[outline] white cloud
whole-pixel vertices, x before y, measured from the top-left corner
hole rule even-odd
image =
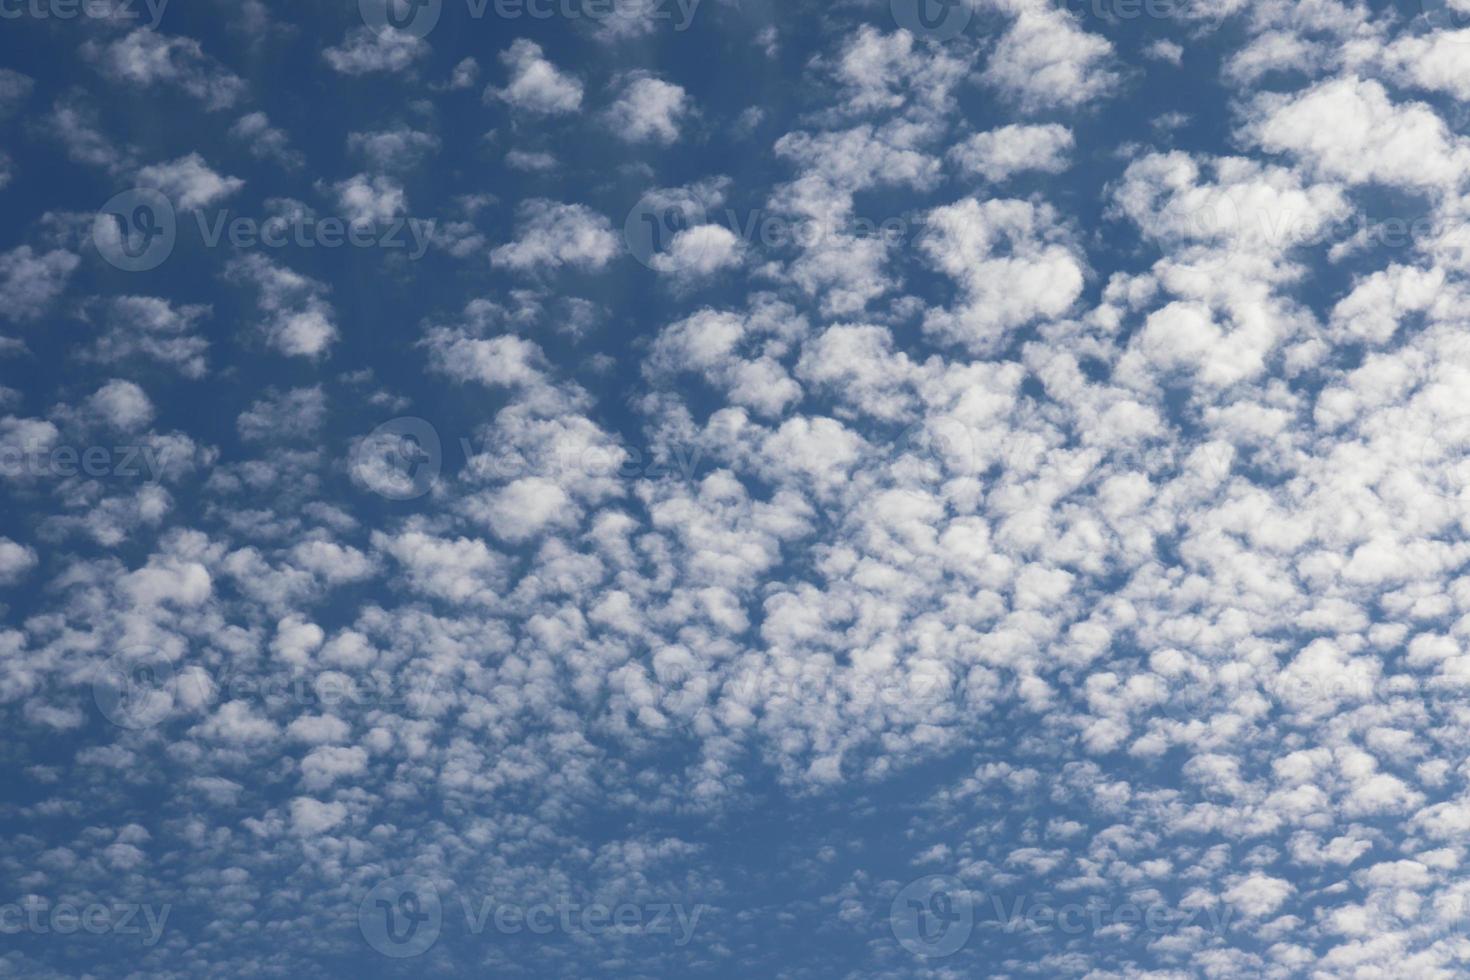
[[[652,142],[667,145],[679,139],[681,122],[691,111],[687,94],[682,87],[665,81],[645,72],[634,72],[623,81],[620,94],[606,114],[607,122],[615,136],[631,143]]]
[[[565,266],[592,271],[603,269],[621,251],[620,240],[605,217],[580,204],[567,204],[539,199],[525,202],[519,209],[517,239],[491,251],[491,264],[521,271],[558,268]]]
[[[0,254],[0,314],[11,320],[24,322],[40,317],[65,290],[67,282],[81,260],[77,255],[61,249],[39,254],[26,244]]]
[[[427,42],[412,34],[390,28],[375,30],[368,27],[359,27],[349,32],[340,46],[323,50],[323,57],[334,70],[347,75],[364,75],[378,72],[395,73],[404,72],[430,50]]]
[[[257,290],[257,301],[262,317],[259,329],[268,344],[287,356],[314,358],[322,357],[338,336],[333,308],[325,299],[326,287],[318,281],[291,271],[258,254],[251,254],[233,260],[226,265],[225,276],[231,281],[249,284]]]
[[[91,40],[82,46],[82,55],[94,63],[105,77],[116,83],[147,89],[159,84],[174,85],[200,101],[211,111],[229,108],[245,98],[248,87],[243,80],[229,72],[204,53],[198,41],[183,37],[169,37],[148,28],[140,28],[106,45]]]
[[[583,96],[583,86],[579,80],[562,72],[544,58],[542,48],[531,40],[519,39],[499,57],[510,70],[510,80],[503,89],[487,88],[486,99],[497,98],[520,110],[547,115],[573,113],[580,109]]]
[[[136,178],[139,186],[157,189],[171,200],[174,205],[182,210],[193,210],[207,207],[234,194],[244,186],[244,180],[219,174],[210,168],[198,153],[192,153],[172,161],[146,166],[139,170]]]
[[[999,182],[1016,173],[1033,170],[1053,174],[1066,170],[1070,164],[1069,156],[1075,142],[1070,130],[1055,124],[1037,126],[1011,125],[973,136],[949,151],[950,158],[966,171],[980,174],[993,182]]]
[[[976,351],[993,351],[1003,344],[1012,330],[1038,319],[1060,316],[1070,309],[1082,292],[1084,266],[1052,209],[1017,200],[993,200],[982,203],[973,198],[929,212],[928,221],[929,234],[920,245],[937,267],[955,280],[963,289],[963,303],[947,310],[930,310],[923,328],[947,341],[963,344]]]

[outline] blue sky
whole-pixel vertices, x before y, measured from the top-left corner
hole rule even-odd
[[[1246,0],[699,0],[314,0],[310,3],[0,0],[0,711],[0,974],[21,977],[711,977],[1448,978],[1465,974],[1470,559],[1470,290],[1470,3]]]

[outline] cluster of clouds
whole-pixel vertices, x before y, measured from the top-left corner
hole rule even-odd
[[[709,15],[809,94],[799,109],[731,104],[728,73],[636,66],[626,52],[650,32],[629,10],[577,40],[599,55],[581,62],[520,38],[487,59],[437,63],[441,37],[349,27],[310,66],[344,92],[392,78],[402,104],[341,122],[339,174],[312,172],[312,142],[267,115],[242,42],[102,26],[67,52],[77,71],[139,95],[181,94],[221,135],[155,146],[98,113],[96,93],[0,70],[0,125],[35,153],[5,163],[13,182],[47,153],[110,181],[157,189],[183,214],[262,192],[273,215],[308,214],[314,205],[268,188],[311,173],[304,195],[354,221],[433,214],[437,288],[414,321],[364,347],[357,283],[309,275],[291,253],[216,256],[209,301],[107,276],[72,200],[43,212],[0,252],[0,356],[13,366],[55,350],[65,366],[0,388],[0,448],[143,447],[160,463],[155,480],[63,478],[0,466],[0,485],[20,516],[0,537],[0,709],[12,734],[0,876],[12,894],[188,908],[130,966],[158,976],[299,974],[347,960],[383,968],[357,931],[358,901],[382,879],[407,874],[516,900],[708,905],[689,947],[624,933],[558,949],[569,972],[820,971],[830,953],[862,975],[940,975],[999,964],[1013,975],[1115,977],[1459,977],[1470,826],[1470,616],[1470,259],[1454,238],[1470,209],[1470,139],[1456,131],[1470,93],[1470,32],[1343,0],[1196,0],[1126,43],[1088,11],[1040,0],[974,0],[977,33],[937,42],[860,6],[823,13],[817,47],[788,65],[798,35],[780,17],[757,33],[727,4]],[[977,935],[951,961],[917,961],[889,932],[889,905],[907,879],[948,874],[978,894],[1024,893],[1230,911],[1230,930]],[[347,463],[358,440],[389,417],[432,413],[460,458],[413,500],[388,506]],[[597,183],[609,175],[566,140],[615,142],[637,201],[699,203],[642,266]],[[1149,141],[1104,138],[1145,85],[1185,84],[1217,84],[1219,140],[1175,138],[1190,122],[1161,108]],[[161,677],[150,725],[118,728],[99,713],[92,681],[102,664]],[[1435,230],[1396,250],[1362,237],[1313,237],[1386,199],[1411,202]],[[715,217],[734,202],[841,231],[765,249]],[[422,965],[448,974],[534,966],[535,956],[446,934]],[[466,119],[526,185],[517,195],[446,159]],[[63,976],[77,953],[35,942],[0,954],[0,971]],[[365,685],[390,696],[335,701],[240,683],[254,677]],[[850,230],[875,200],[926,229],[909,244]],[[633,442],[696,454],[701,465],[619,475]],[[251,5],[253,43],[286,45],[293,30]],[[730,842],[763,813],[774,818],[757,858]],[[1100,201],[1078,204],[1082,165],[1105,173]]]

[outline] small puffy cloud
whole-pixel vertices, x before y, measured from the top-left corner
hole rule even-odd
[[[326,400],[322,387],[319,385],[282,392],[268,392],[267,397],[256,401],[237,418],[237,428],[242,439],[249,441],[285,441],[315,437],[324,420],[326,411]]]
[[[1032,112],[1056,108],[1073,108],[1087,104],[1111,92],[1120,78],[1112,68],[1113,47],[1106,39],[1081,29],[1067,10],[1048,4],[1038,4],[1024,8],[995,46],[981,79],[1017,102],[1023,111]]]
[[[411,170],[440,148],[440,139],[431,133],[416,130],[406,126],[401,126],[394,129],[348,133],[348,150],[364,158],[373,170],[388,172]]]
[[[183,210],[192,210],[205,207],[232,195],[246,184],[242,179],[221,175],[210,168],[197,152],[175,160],[143,167],[137,174],[137,181],[140,186],[157,189],[172,201],[175,206]]]
[[[277,624],[275,637],[271,640],[271,650],[275,656],[294,666],[301,666],[307,664],[313,652],[320,648],[325,638],[324,631],[317,625],[295,616],[289,616],[280,620]]]
[[[0,585],[13,585],[27,576],[38,563],[37,553],[33,549],[4,537],[0,537]]]
[[[55,250],[45,253],[37,253],[29,245],[22,245],[0,255],[0,315],[14,321],[22,322],[35,319],[47,311],[53,302],[65,289],[68,279],[81,260],[76,254],[63,250]]]
[[[412,34],[391,28],[376,30],[366,27],[360,27],[350,32],[339,46],[325,49],[322,56],[334,70],[347,75],[361,75],[379,72],[395,73],[405,71],[418,59],[428,53],[430,47],[424,40]]]
[[[511,70],[508,84],[502,89],[488,88],[485,93],[487,99],[498,99],[520,110],[548,115],[577,112],[580,108],[583,96],[583,84],[576,78],[562,72],[544,58],[542,48],[531,40],[519,39],[499,58]]]
[[[140,28],[110,43],[87,42],[81,49],[83,56],[95,64],[100,72],[112,82],[147,89],[157,85],[174,85],[198,100],[210,111],[229,108],[245,97],[248,90],[244,81],[226,70],[203,52],[200,42],[184,37],[169,37],[148,28]]]
[[[0,68],[0,119],[10,117],[29,98],[34,88],[34,79],[17,71],[6,68]]]
[[[141,387],[130,381],[114,379],[106,384],[91,396],[88,401],[89,410],[104,424],[119,431],[133,431],[147,426],[154,417],[154,409],[148,397]]]
[[[682,87],[662,80],[646,72],[633,72],[623,83],[620,96],[607,111],[606,120],[615,135],[628,142],[669,144],[678,139],[680,122],[690,111],[688,95]]]
[[[88,359],[101,362],[114,362],[128,357],[141,356],[172,367],[185,377],[200,378],[206,373],[205,355],[209,343],[194,331],[197,323],[212,312],[207,305],[182,305],[176,307],[166,299],[146,296],[123,296],[112,299],[106,306],[104,316],[105,331],[85,354]]]
[[[949,158],[967,172],[980,174],[992,182],[999,182],[1016,173],[1033,170],[1053,174],[1063,172],[1070,164],[1069,156],[1074,144],[1072,133],[1065,127],[1054,124],[1032,126],[1010,125],[991,131],[977,134],[949,151]]]
[[[512,169],[530,172],[547,172],[555,169],[558,165],[556,157],[551,153],[539,151],[510,150],[505,157],[505,164]]]
[[[704,224],[677,232],[670,241],[667,249],[652,256],[649,262],[652,268],[662,273],[706,276],[723,269],[741,265],[745,248],[743,242],[726,226],[715,224]]]
[[[1296,890],[1290,882],[1269,876],[1257,871],[1236,880],[1223,892],[1226,902],[1245,917],[1253,919],[1269,915],[1278,910]]]
[[[360,775],[367,770],[367,753],[362,747],[325,745],[312,750],[301,762],[302,783],[307,789],[314,790],[324,789],[336,782]]]
[[[525,271],[566,266],[588,271],[601,270],[620,252],[620,241],[607,218],[580,204],[566,204],[537,198],[524,203],[519,210],[517,240],[492,250],[491,259],[493,266]]]
[[[290,804],[290,815],[292,832],[298,836],[305,837],[318,836],[338,826],[347,818],[347,810],[345,805],[339,802],[324,802],[305,796],[293,799]]]
[[[341,214],[349,223],[387,223],[406,212],[407,202],[403,188],[392,180],[382,175],[360,174],[330,186]]]
[[[1266,151],[1294,156],[1321,177],[1356,184],[1378,183],[1393,186],[1450,192],[1462,184],[1470,164],[1470,144],[1453,136],[1441,118],[1428,106],[1421,103],[1395,103],[1378,81],[1347,77],[1325,82],[1303,92],[1263,94],[1254,105],[1244,132]]]
[[[930,211],[928,225],[931,232],[920,245],[936,266],[961,284],[965,301],[951,310],[932,310],[925,319],[924,330],[977,351],[994,350],[1012,330],[1037,319],[1060,316],[1068,310],[1080,295],[1084,281],[1081,261],[1049,207],[1018,200],[990,200],[983,203],[973,198]]]
[[[373,536],[374,546],[394,558],[408,575],[410,586],[419,593],[459,603],[494,601],[505,570],[504,558],[489,549],[482,540],[469,538],[447,539],[416,531],[406,531],[393,537],[376,531]]]
[[[285,131],[272,125],[264,112],[257,111],[241,116],[231,128],[229,134],[233,139],[245,145],[249,152],[258,159],[272,159],[291,170],[303,165],[305,157],[290,147],[290,139]]]
[[[269,344],[285,355],[313,358],[322,356],[338,336],[332,306],[325,300],[326,286],[317,280],[298,274],[255,253],[235,259],[226,266],[225,277],[231,281],[252,285],[257,289],[258,305],[263,317],[260,330]]]
[[[514,543],[523,542],[552,526],[564,526],[576,516],[576,511],[567,495],[557,483],[541,477],[528,477],[512,482],[492,496],[482,515],[496,535],[502,539]]]

